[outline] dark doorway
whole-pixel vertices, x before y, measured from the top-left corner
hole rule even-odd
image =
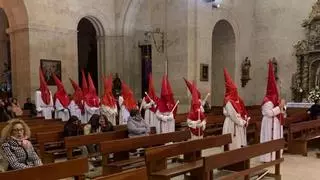
[[[92,78],[94,82],[96,89],[98,89],[98,73],[97,52],[97,33],[95,28],[92,23],[88,19],[84,18],[82,18],[79,23],[77,28],[78,32],[78,71],[79,83],[81,82],[82,78],[81,74],[81,70],[84,69],[85,73],[90,72]]]
[[[145,96],[145,92],[148,92],[149,81],[148,83],[149,78],[148,78],[150,73],[152,73],[152,49],[151,45],[140,45],[141,53],[141,61],[142,69],[141,67],[142,73],[141,71],[142,79],[142,89],[141,87],[142,93],[141,92],[142,98]]]
[[[3,9],[1,7],[0,9],[0,74],[1,72],[0,81],[0,97],[2,98],[7,97],[11,97],[12,95],[12,88],[11,67],[11,61],[10,42],[10,38],[8,34],[6,33],[6,29],[9,28],[8,18],[7,17]]]

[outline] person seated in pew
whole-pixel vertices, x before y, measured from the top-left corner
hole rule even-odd
[[[6,109],[4,101],[1,99],[0,100],[0,122],[6,122],[12,118],[8,115],[8,114]]]
[[[35,104],[31,102],[31,98],[29,96],[26,100],[25,104],[24,102],[23,110],[29,110],[32,116],[36,116],[37,115],[36,108]]]
[[[13,98],[11,104],[12,109],[13,117],[21,116],[23,113],[23,112],[16,98]]]
[[[310,119],[311,120],[316,120],[320,115],[320,104],[319,100],[315,100],[314,104],[307,110],[308,115],[309,113]]]
[[[138,109],[132,109],[130,112],[130,116],[129,116],[127,124],[128,130],[128,135],[129,137],[144,136],[149,134],[150,133],[150,129],[149,126],[141,116]]]
[[[73,136],[75,136],[82,135],[83,130],[81,128],[81,122],[78,118],[77,116],[71,116],[70,118],[64,126],[64,137]]]
[[[31,167],[43,165],[42,164],[41,160],[38,156],[31,143],[28,139],[31,134],[30,129],[24,121],[19,119],[14,119],[8,122],[10,123],[3,129],[1,133],[1,137],[4,141],[1,146],[3,152],[5,157],[9,164],[8,170],[12,170],[23,169]]]
[[[223,134],[232,134],[232,142],[229,146],[229,150],[237,149],[242,147],[247,146],[247,142],[246,129],[248,125],[249,118],[244,104],[243,101],[238,94],[236,85],[234,83],[231,78],[226,69],[224,69],[225,84],[226,92],[225,90],[224,104],[223,113],[225,116],[225,120],[223,126]]]

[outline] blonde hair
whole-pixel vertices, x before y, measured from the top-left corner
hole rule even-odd
[[[12,131],[14,126],[17,124],[21,124],[23,126],[24,130],[24,135],[26,138],[30,138],[31,136],[31,132],[29,127],[23,120],[19,119],[13,119],[9,121],[8,120],[8,125],[5,126],[1,132],[1,138],[2,140],[6,139],[11,136]]]

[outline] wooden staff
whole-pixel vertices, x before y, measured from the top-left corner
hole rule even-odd
[[[200,109],[198,109],[198,122],[199,120],[201,124],[200,113]],[[200,135],[200,128],[198,128],[198,138]]]

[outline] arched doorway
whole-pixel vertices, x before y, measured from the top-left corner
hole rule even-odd
[[[8,19],[3,9],[1,7],[0,10],[0,75],[1,73],[0,80],[0,88],[1,96],[12,96],[12,87],[11,68],[11,61],[10,42],[10,38],[6,31],[9,27]]]
[[[98,83],[103,81],[101,81],[101,77],[104,73],[105,69],[105,51],[104,34],[104,30],[100,22],[96,18],[91,16],[88,16],[83,18],[79,21],[77,29],[78,31],[78,71],[79,83],[82,80],[81,71],[83,68],[86,72],[90,72],[95,85],[98,91],[101,92],[101,84]]]
[[[224,96],[223,95],[225,91],[224,83],[224,79],[223,68],[227,68],[228,71],[233,78],[235,73],[235,34],[233,29],[231,25],[228,21],[224,20],[219,20],[216,24],[213,30],[212,39],[212,78],[212,105],[219,106],[223,105],[223,100]]]
[[[78,32],[78,64],[79,80],[81,83],[81,71],[83,68],[85,72],[90,72],[93,80],[96,87],[98,87],[98,72],[97,51],[97,39],[96,41],[97,34],[95,29],[93,25],[88,19],[84,18],[82,18],[79,23],[77,28]]]

